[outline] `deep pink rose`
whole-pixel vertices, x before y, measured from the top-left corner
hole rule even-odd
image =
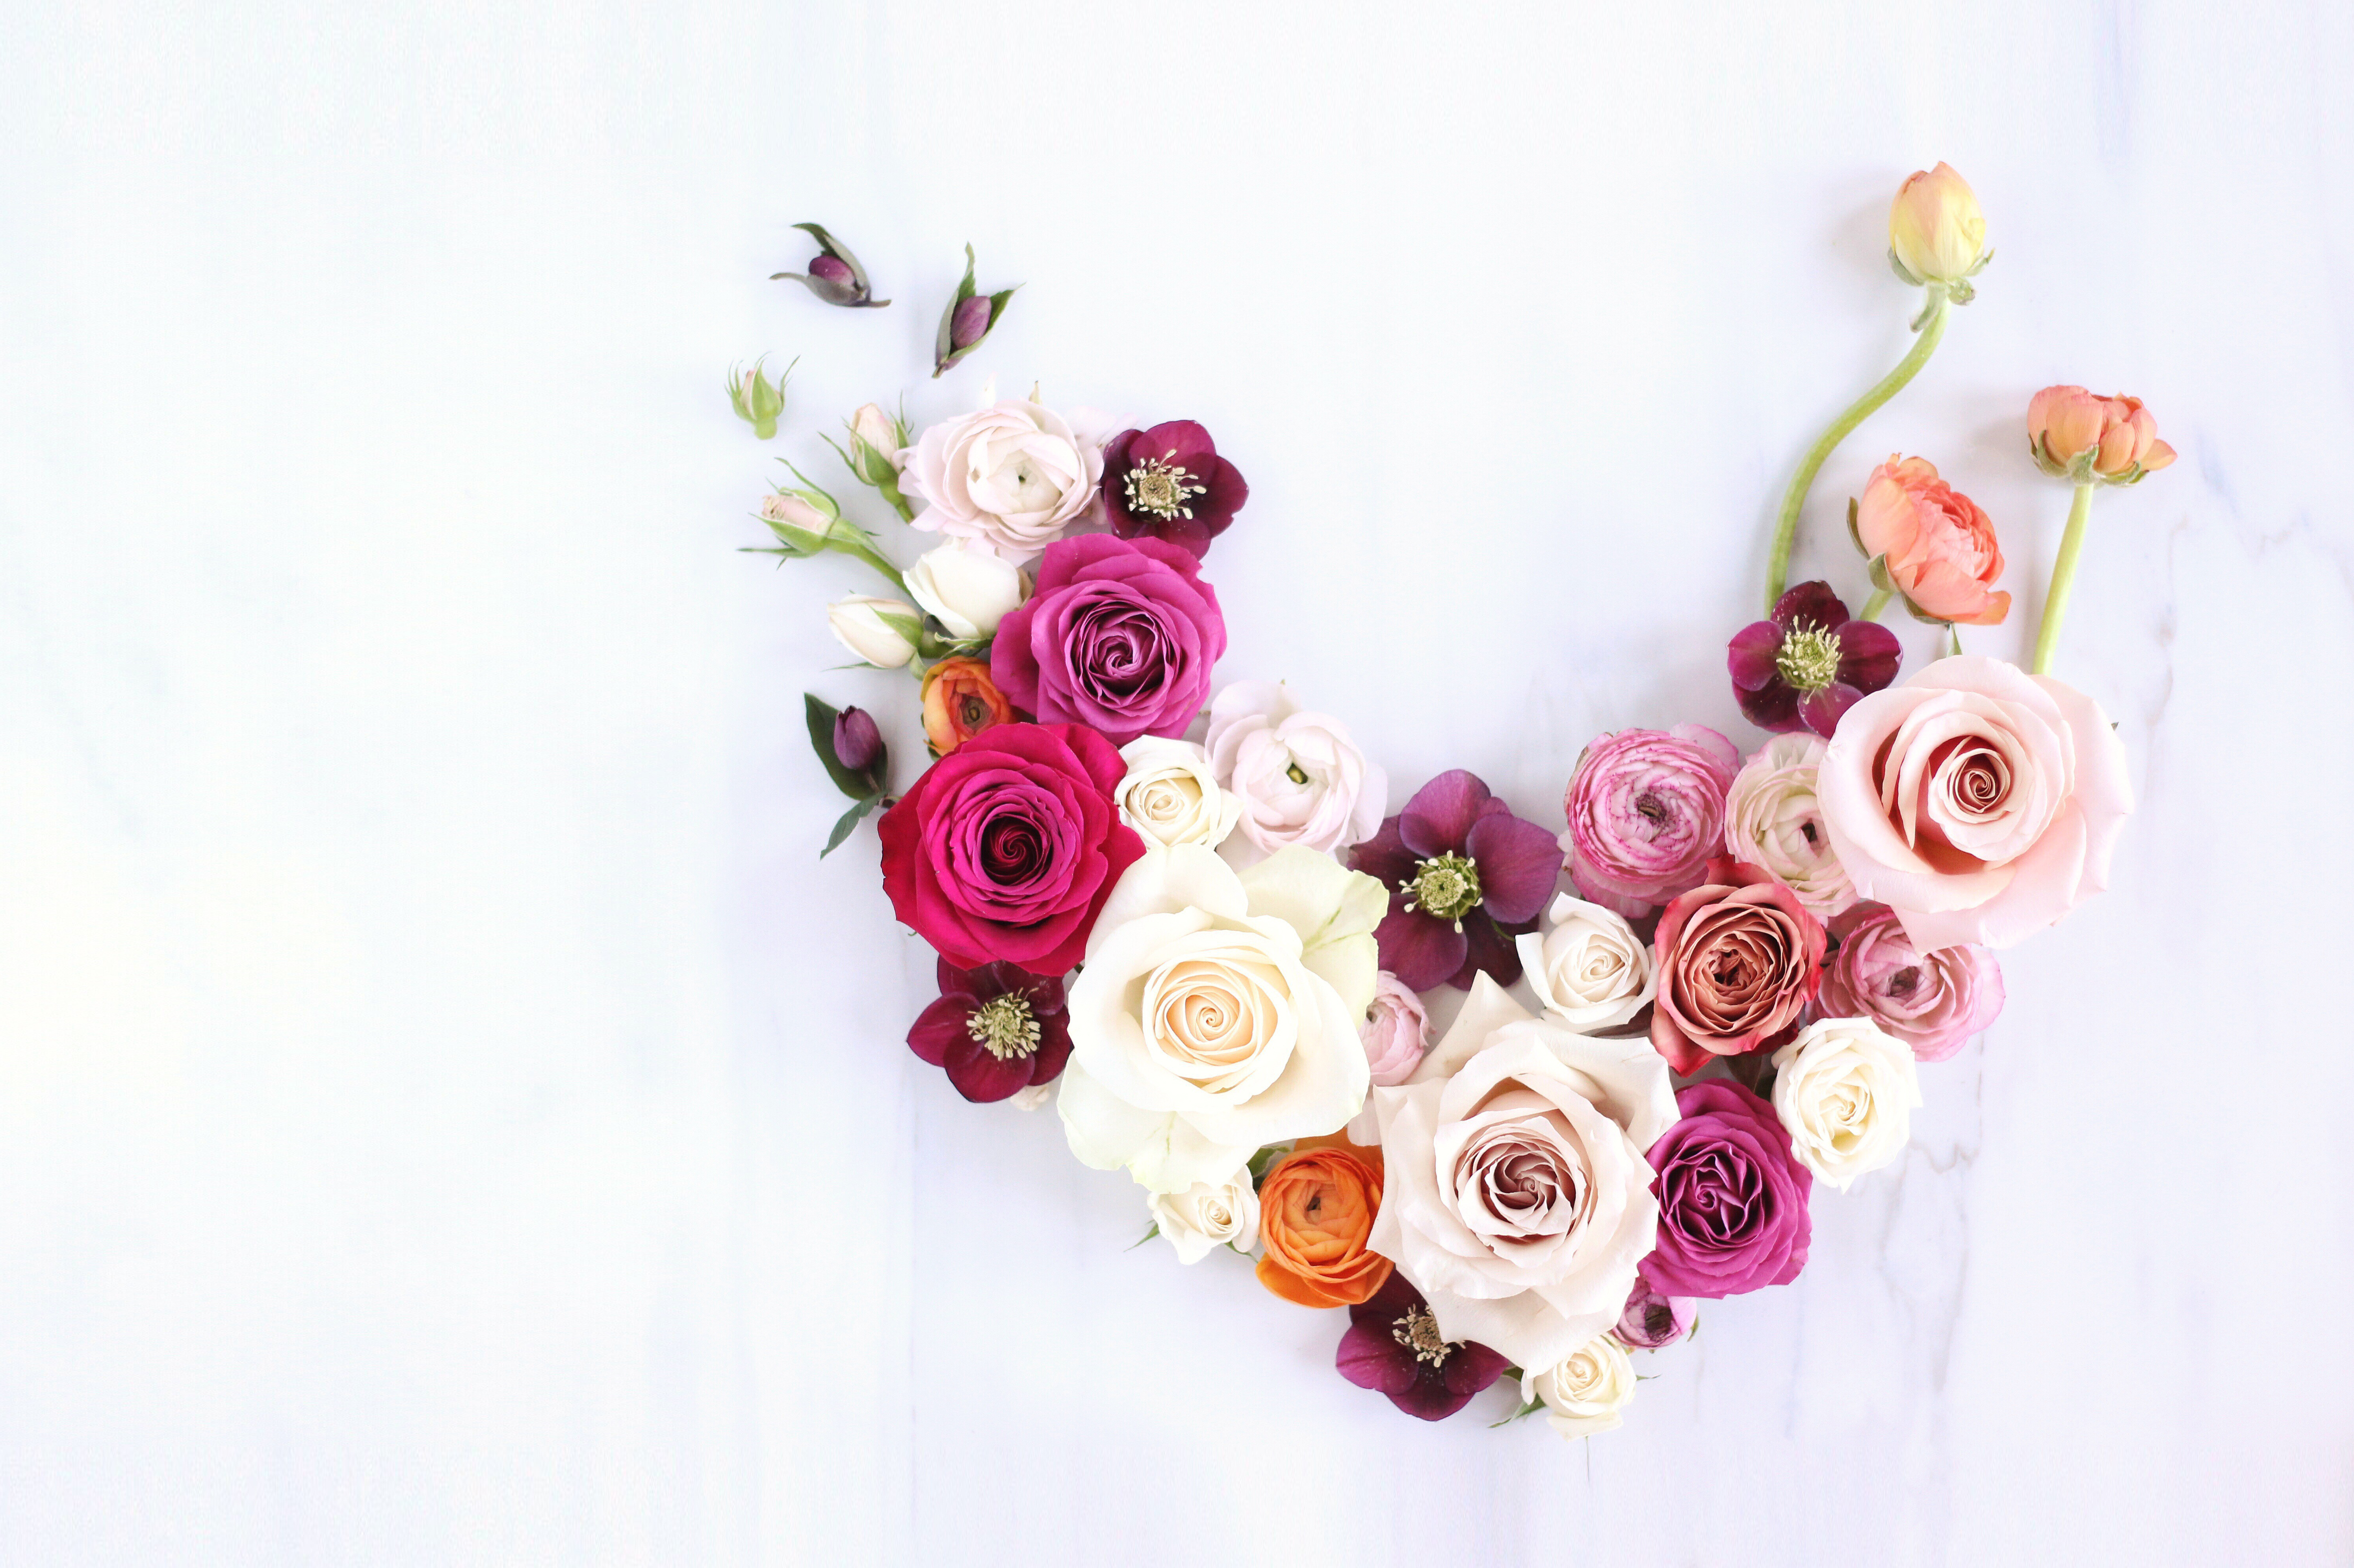
[[[1893,912],[1883,906],[1864,904],[1833,919],[1830,929],[1840,944],[1825,970],[1815,1010],[1819,1016],[1865,1018],[1910,1045],[1917,1061],[1931,1062],[1947,1059],[1999,1014],[2005,997],[2000,970],[1991,952],[1974,946],[1956,946],[1921,953],[1907,936]]]
[[[1676,1096],[1681,1118],[1648,1152],[1659,1209],[1655,1250],[1640,1264],[1640,1275],[1665,1295],[1718,1298],[1793,1280],[1805,1266],[1812,1235],[1808,1202],[1813,1176],[1795,1157],[1790,1139],[1769,1103],[1730,1081],[1708,1080],[1688,1086]]]
[[[1719,858],[1708,866],[1706,884],[1673,898],[1662,914],[1653,938],[1658,988],[1649,1034],[1655,1046],[1680,1075],[1697,1074],[1712,1056],[1731,1056],[1766,1050],[1787,1042],[1819,986],[1827,932],[1793,891],[1759,867]]]
[[[1740,767],[1740,753],[1726,737],[1704,726],[1679,725],[1667,731],[1631,729],[1599,736],[1582,754],[1564,800],[1569,828],[1559,837],[1569,874],[1585,899],[1633,918],[1702,883],[1711,856],[1721,853],[1726,793]]]
[[[1934,662],[1901,685],[1863,697],[1843,715],[1818,771],[1817,795],[1825,830],[1860,898],[1891,906],[1918,951],[1970,944],[2004,948],[2055,922],[2106,884],[2112,853],[2133,805],[2123,748],[2097,705],[2068,685],[1985,656],[1955,656]]]
[[[1041,557],[1034,597],[1002,618],[991,648],[991,676],[1002,692],[1040,721],[1086,723],[1121,746],[1143,735],[1180,736],[1207,701],[1213,666],[1227,644],[1223,619],[1214,589],[1199,577],[1199,563],[1190,552],[1158,539],[1086,535],[1052,544]]]
[[[1119,821],[1111,795],[1126,768],[1116,749],[1100,736],[1081,726],[1012,723],[981,730],[929,768],[880,821],[885,887],[898,917],[960,969],[1007,961],[1039,975],[1058,976],[1078,963],[1097,914],[1122,872],[1144,853],[1141,839]]]

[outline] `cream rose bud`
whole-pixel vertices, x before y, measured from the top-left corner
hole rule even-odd
[[[1236,682],[1222,690],[1211,704],[1206,745],[1219,782],[1244,802],[1238,828],[1247,843],[1268,854],[1292,843],[1332,853],[1375,835],[1385,813],[1388,786],[1384,771],[1368,762],[1337,718],[1299,709],[1284,685],[1265,682]]]
[[[1832,1018],[1812,1022],[1774,1054],[1773,1105],[1800,1161],[1827,1183],[1843,1192],[1860,1176],[1891,1163],[1903,1152],[1909,1137],[1909,1112],[1923,1102],[1911,1049],[1865,1019]]]
[[[1242,803],[1217,785],[1204,747],[1178,739],[1144,736],[1119,749],[1128,770],[1113,792],[1122,820],[1151,843],[1168,847],[1182,843],[1214,848],[1233,831]]]
[[[1182,1263],[1195,1264],[1215,1246],[1229,1245],[1245,1252],[1256,1245],[1260,1206],[1247,1169],[1241,1169],[1221,1182],[1198,1182],[1176,1193],[1148,1193],[1148,1205],[1161,1235],[1172,1243]]]
[[[1549,1425],[1566,1439],[1614,1430],[1622,1424],[1621,1411],[1635,1394],[1638,1381],[1627,1351],[1607,1332],[1596,1336],[1566,1358],[1540,1372],[1523,1372],[1521,1383],[1523,1400],[1543,1402]]]
[[[904,575],[910,596],[957,641],[969,641],[992,636],[1003,616],[1020,606],[1030,594],[1028,574],[985,547],[953,539],[920,556]]]
[[[834,602],[828,610],[829,627],[855,657],[880,668],[895,668],[907,665],[916,650],[905,631],[884,618],[896,617],[911,623],[920,619],[915,607],[900,600],[865,596],[854,596]]]
[[[1293,846],[1239,874],[1206,846],[1181,844],[1135,862],[1112,889],[1088,938],[1083,968],[1068,990],[1067,1014],[1073,1054],[1060,1079],[1057,1107],[1075,1155],[1097,1169],[1124,1167],[1150,1192],[1172,1192],[1226,1180],[1259,1147],[1341,1129],[1364,1103],[1370,1074],[1357,1029],[1374,991],[1377,950],[1373,932],[1386,909],[1386,892],[1373,878],[1345,870],[1330,856]]]
[[[1746,760],[1726,795],[1725,848],[1734,860],[1761,867],[1797,894],[1808,911],[1824,921],[1854,904],[1857,892],[1831,846],[1817,795],[1817,779],[1828,743],[1810,733],[1776,736]]]
[[[1656,975],[1650,945],[1638,939],[1622,916],[1564,894],[1557,895],[1547,913],[1547,929],[1520,935],[1514,939],[1529,984],[1549,1013],[1580,1033],[1628,1023],[1655,997]]]

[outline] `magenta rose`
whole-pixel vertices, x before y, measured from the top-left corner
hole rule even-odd
[[[1002,618],[991,647],[991,673],[995,684],[1016,706],[1045,723],[1086,723],[1121,746],[1143,735],[1180,736],[1207,701],[1213,666],[1226,648],[1225,630],[1214,590],[1199,577],[1199,562],[1186,550],[1157,539],[1087,535],[1051,544],[1041,559],[1032,599]]]
[[[1676,1095],[1681,1118],[1648,1152],[1659,1209],[1655,1250],[1640,1263],[1640,1275],[1665,1295],[1718,1298],[1793,1280],[1805,1266],[1812,1233],[1808,1204],[1812,1175],[1795,1157],[1789,1135],[1768,1103],[1730,1081],[1708,1080],[1689,1086]]]
[[[1585,899],[1632,918],[1702,883],[1710,857],[1722,852],[1726,793],[1740,768],[1740,754],[1727,738],[1704,726],[1679,725],[1667,731],[1630,729],[1600,736],[1585,749],[1565,793],[1564,807],[1569,827],[1559,838],[1570,875]]]
[[[1909,1045],[1919,1062],[1942,1061],[1957,1052],[1968,1038],[1993,1022],[2006,998],[1999,965],[1990,952],[1974,946],[1956,946],[1922,953],[1915,948],[1894,912],[1884,906],[1863,905],[1834,918],[1830,929],[1841,943],[1825,970],[1816,1006],[1818,1016],[1866,1018]]]
[[[1009,723],[981,731],[931,767],[880,821],[885,888],[899,918],[960,969],[1006,961],[1040,975],[1060,975],[1077,963],[1097,915],[1120,874],[1145,853],[1140,837],[1120,821],[1111,797],[1126,766],[1105,737],[1079,726]]]

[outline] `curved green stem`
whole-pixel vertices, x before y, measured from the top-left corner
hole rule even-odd
[[[870,546],[860,540],[846,539],[837,536],[832,543],[833,548],[864,562],[883,577],[902,595],[907,595],[909,590],[900,571],[886,558]]]
[[[2050,673],[2083,547],[2094,490],[2092,483],[2078,483],[2046,597],[2043,614],[2032,657],[2031,673],[2038,674]]]
[[[1951,310],[1946,287],[1932,283],[1928,289],[1928,301],[1918,325],[1915,344],[1897,366],[1840,415],[1807,453],[1782,500],[1769,567],[1766,612],[1769,615],[1786,588],[1789,559],[1799,514],[1817,471],[1842,440],[1913,379],[1936,348],[1943,336]]]
[[[1880,588],[1874,591],[1867,600],[1859,618],[1868,621],[1876,621],[1893,596],[1891,589]]]

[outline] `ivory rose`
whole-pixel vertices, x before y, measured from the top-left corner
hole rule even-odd
[[[1651,1251],[1657,1212],[1644,1151],[1675,1119],[1666,1064],[1640,1039],[1593,1039],[1530,1015],[1484,972],[1476,978],[1455,1023],[1406,1086],[1373,1091],[1387,1189],[1371,1239],[1427,1298],[1441,1339],[1485,1343],[1524,1367],[1552,1367],[1618,1319],[1643,1257]]]
[[[992,636],[1003,616],[1020,605],[1028,593],[1028,577],[1022,569],[987,548],[960,539],[952,539],[921,555],[904,575],[910,596],[943,627],[953,641],[970,641]]]
[[[1790,890],[1755,866],[1721,859],[1710,864],[1708,883],[1674,899],[1663,913],[1654,936],[1654,957],[1659,978],[1649,1038],[1680,1074],[1697,1074],[1712,1056],[1732,1056],[1768,1048],[1787,1036],[1819,988],[1827,933]]]
[[[1650,948],[1637,938],[1623,917],[1601,906],[1563,894],[1556,895],[1547,913],[1548,929],[1519,935],[1515,940],[1529,983],[1546,1011],[1574,1031],[1582,1033],[1616,1027],[1630,1021],[1654,999],[1656,977]]]
[[[1622,1423],[1621,1412],[1636,1393],[1638,1382],[1625,1347],[1607,1332],[1598,1334],[1567,1357],[1542,1372],[1523,1372],[1521,1384],[1523,1400],[1541,1402],[1547,1410],[1547,1424],[1564,1438],[1590,1436],[1617,1428]]]
[[[1864,698],[1847,713],[1821,763],[1817,789],[1833,848],[1861,897],[1890,905],[1919,951],[1972,943],[2004,948],[2061,919],[2078,903],[2106,885],[2113,850],[2133,805],[2122,746],[2094,702],[2062,683],[1981,655],[1941,659],[1903,684]]]
[[[1817,777],[1827,742],[1814,736],[1794,734],[1776,736],[1750,757],[1727,792],[1724,850],[1734,860],[1759,866],[1796,894],[1807,909],[1819,919],[1828,919],[1854,903],[1854,890],[1831,847],[1817,796]]]
[[[1067,993],[1072,1053],[1056,1102],[1072,1150],[1083,1162],[1100,1169],[1124,1167],[1151,1192],[1171,1192],[1225,1178],[1261,1146],[1337,1131],[1363,1104],[1370,1075],[1357,1030],[1374,991],[1374,928],[1385,899],[1380,886],[1310,850],[1290,848],[1239,874],[1209,848],[1182,843],[1138,862],[1113,889],[1087,947],[1084,968]]]
[[[1877,904],[1861,906],[1830,923],[1839,945],[1827,967],[1816,1006],[1821,1016],[1867,1018],[1909,1046],[1917,1062],[1937,1062],[1950,1057],[2000,1013],[2005,995],[1999,966],[1990,952],[1975,946],[1952,946],[1924,953],[1914,946],[1893,911]]]
[[[1429,1019],[1418,995],[1385,969],[1377,973],[1375,994],[1360,1033],[1366,1053],[1373,1086],[1391,1087],[1407,1081],[1426,1055],[1429,1041]]]
[[[1382,822],[1387,803],[1387,775],[1366,760],[1339,720],[1299,707],[1287,687],[1276,683],[1246,681],[1226,685],[1210,704],[1206,745],[1219,781],[1244,803],[1239,826],[1245,841],[1264,853],[1292,843],[1332,853],[1373,836]]]
[[[1246,1252],[1257,1243],[1261,1205],[1247,1171],[1239,1169],[1222,1181],[1197,1183],[1173,1193],[1148,1193],[1148,1206],[1161,1236],[1171,1242],[1182,1264],[1195,1264],[1215,1246],[1227,1245]]]
[[[1866,556],[1882,562],[1887,577],[1919,619],[1973,625],[1999,625],[2007,616],[2011,595],[1993,588],[2005,566],[1990,518],[1978,504],[1940,479],[1934,465],[1924,459],[1893,456],[1871,474],[1851,521],[1857,545]]]
[[[1901,1155],[1909,1136],[1909,1111],[1923,1103],[1912,1051],[1869,1021],[1856,1018],[1827,1018],[1809,1024],[1776,1054],[1772,1103],[1798,1160],[1830,1186],[1843,1192],[1862,1175],[1887,1165]]]
[[[1122,820],[1150,842],[1166,848],[1183,842],[1214,848],[1233,832],[1242,802],[1218,786],[1203,747],[1180,739],[1149,736],[1131,741],[1119,751],[1128,769],[1114,792]]]
[[[1699,883],[1722,841],[1725,793],[1740,764],[1739,753],[1723,736],[1702,726],[1679,725],[1667,731],[1630,729],[1600,736],[1582,753],[1564,800],[1568,827],[1559,839],[1572,880],[1585,898],[1626,916],[1638,916]]]
[[[927,429],[903,461],[902,488],[928,504],[912,520],[915,527],[979,542],[1017,565],[1034,557],[1075,524],[1093,520],[1103,468],[1100,431],[1055,413],[1034,400],[1007,399]]]
[[[1393,1260],[1367,1249],[1368,1236],[1384,1192],[1383,1158],[1378,1149],[1359,1148],[1343,1138],[1308,1139],[1269,1169],[1260,1187],[1262,1254],[1256,1271],[1260,1283],[1281,1298],[1312,1308],[1352,1305],[1369,1299],[1389,1279]]]

